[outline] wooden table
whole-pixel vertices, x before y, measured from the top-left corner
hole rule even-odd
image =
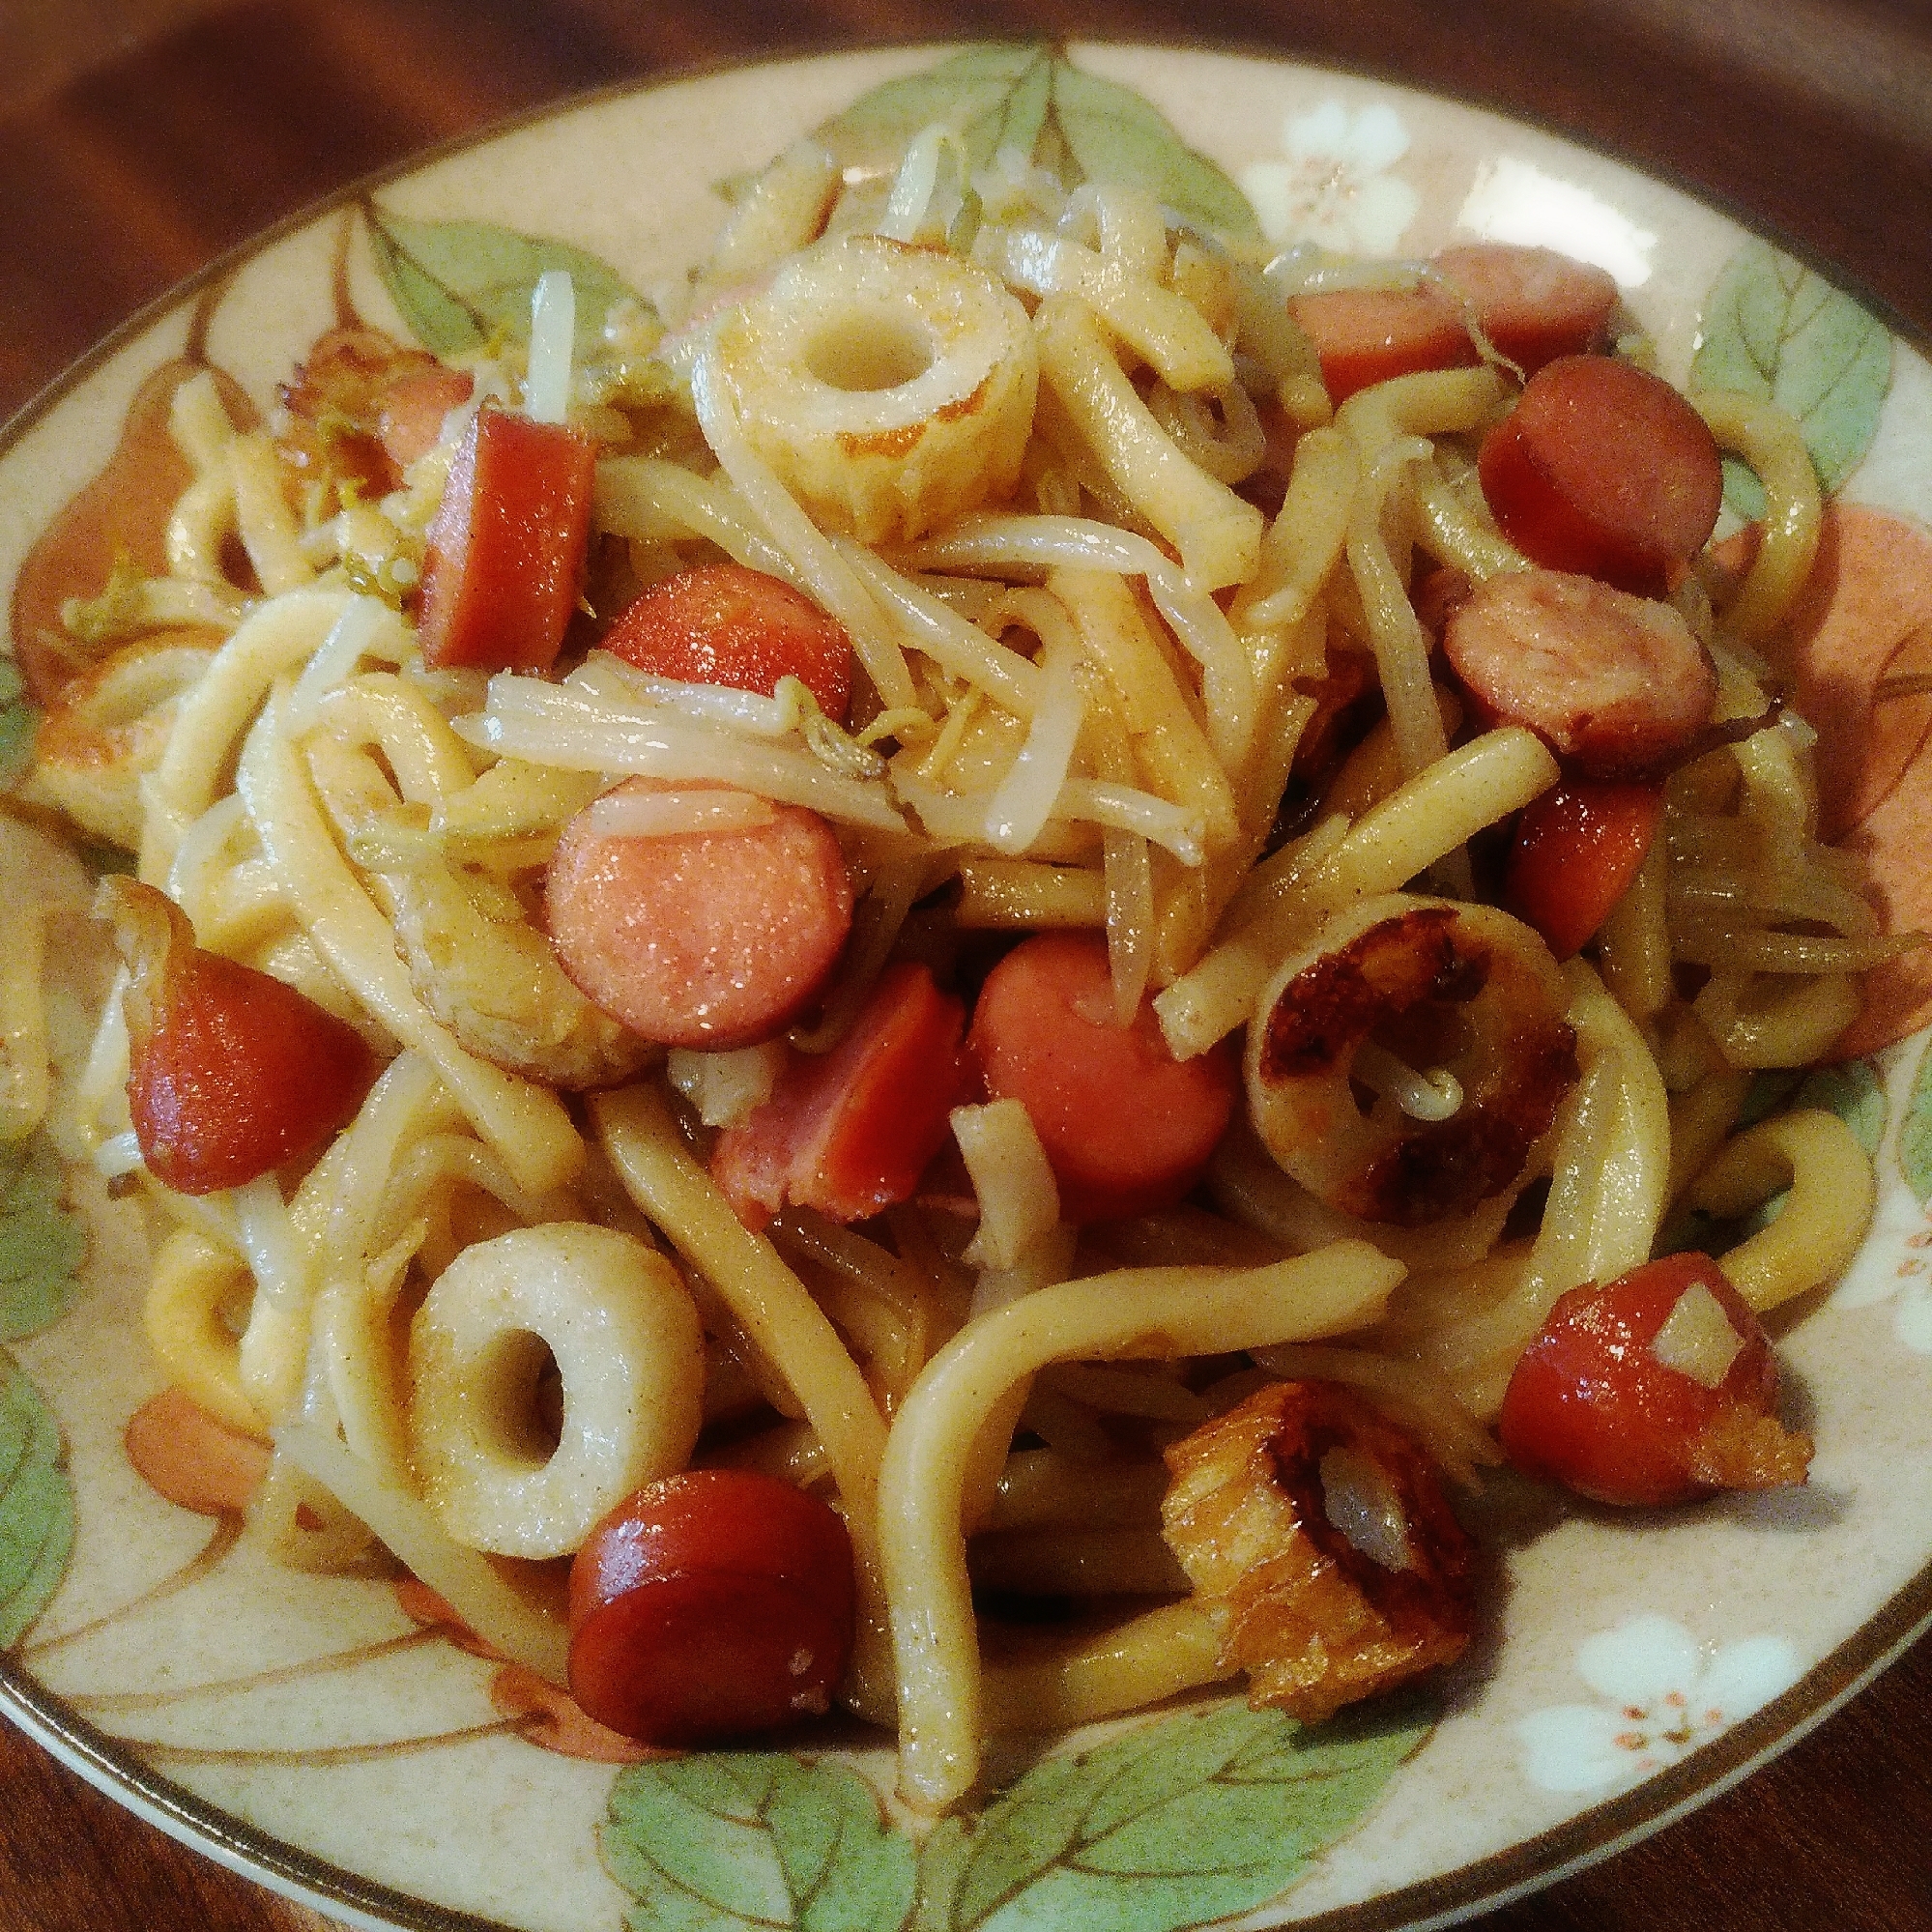
[[[1853,278],[1925,340],[1932,333],[1932,27],[1918,0],[832,0],[783,11],[763,0],[93,0],[105,62],[62,83],[74,40],[37,41],[34,6],[0,14],[0,418],[9,415],[107,329],[222,249],[352,177],[521,108],[594,85],[765,51],[874,40],[1052,32],[1218,43],[1293,54],[1459,94],[1550,124],[1678,179]],[[1925,1641],[1873,1688],[1766,1772],[1622,1858],[1478,1920],[1485,1932],[1621,1931],[1695,1925],[1705,1932],[1828,1924],[1841,1932],[1907,1932],[1932,1921],[1932,1642]],[[179,1847],[100,1797],[0,1723],[0,1932],[286,1932],[320,1922]],[[51,74],[53,91],[21,101],[21,76]]]

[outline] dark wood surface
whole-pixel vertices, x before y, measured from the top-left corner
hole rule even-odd
[[[351,178],[529,106],[596,85],[764,52],[896,40],[1040,32],[1208,42],[1313,59],[1464,96],[1591,140],[1718,201],[1877,297],[1920,340],[1932,340],[1932,11],[1923,0],[832,0],[784,9],[767,0],[273,0],[180,7],[189,21],[128,44],[158,10],[98,0],[100,63],[60,78],[61,60],[30,61],[36,29],[64,0],[0,7],[0,103],[20,91],[9,74],[55,74],[37,96],[0,106],[0,418],[10,415],[108,329],[223,249]],[[1932,1927],[1932,1641],[1792,1751],[1711,1805],[1617,1859],[1475,1921],[1486,1932],[1744,1932],[1813,1926],[1878,1932]],[[309,1932],[319,1921],[176,1845],[100,1796],[0,1723],[0,1932]]]

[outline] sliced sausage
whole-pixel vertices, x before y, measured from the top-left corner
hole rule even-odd
[[[709,1170],[743,1223],[760,1228],[788,1203],[812,1208],[840,1224],[865,1219],[909,1197],[948,1135],[950,1110],[966,1097],[969,1073],[961,1048],[966,1015],[962,1001],[938,990],[925,965],[902,961],[883,972],[842,1041],[823,1056],[793,1053],[770,1097],[742,1122],[718,1136]]]
[[[584,1713],[621,1735],[662,1745],[703,1745],[823,1715],[845,1671],[856,1630],[852,1547],[844,1520],[825,1502],[777,1478],[745,1469],[687,1470],[646,1485],[600,1521],[575,1557],[570,1573],[569,1687]]]
[[[358,325],[333,329],[318,338],[292,380],[280,386],[279,396],[288,417],[279,444],[286,460],[305,475],[353,479],[367,496],[379,497],[399,486],[404,469],[437,441],[445,415],[471,395],[474,379],[466,372],[448,368],[427,352],[407,346],[379,330]]]
[[[1311,339],[1318,355],[1325,388],[1337,408],[1356,391],[1398,376],[1474,364],[1480,359],[1456,304],[1435,289],[1424,287],[1410,290],[1364,288],[1321,291],[1289,298],[1288,311]]]
[[[1709,539],[1722,503],[1722,464],[1710,429],[1684,396],[1658,377],[1609,357],[1572,356],[1552,360],[1531,378],[1511,415],[1483,440],[1478,469],[1485,498],[1504,534],[1537,564],[1591,576],[1638,594],[1660,595],[1670,568],[1690,559]]]
[[[1060,1188],[1063,1212],[1069,1220],[1106,1219],[1169,1205],[1191,1187],[1228,1126],[1239,1076],[1231,1040],[1188,1061],[1174,1059],[1147,998],[1125,1028],[1116,1024],[1106,942],[1087,934],[1046,933],[1022,941],[988,976],[976,1004],[969,1045],[995,1099],[1018,1098],[1026,1108]]]
[[[782,581],[732,562],[682,570],[649,587],[625,609],[603,639],[603,648],[641,669],[663,678],[726,685],[772,697],[780,678],[793,674],[805,683],[825,714],[843,723],[849,708],[853,652],[845,628]]]
[[[398,476],[439,443],[447,414],[469,400],[474,385],[470,373],[438,365],[412,373],[392,386],[382,400],[378,418],[379,439]]]
[[[1623,1507],[1673,1507],[1723,1488],[1757,1489],[1805,1482],[1813,1447],[1810,1438],[1785,1430],[1775,1416],[1779,1377],[1776,1358],[1757,1317],[1711,1256],[1682,1252],[1642,1264],[1605,1283],[1587,1283],[1563,1295],[1515,1365],[1497,1421],[1499,1440],[1511,1462],[1525,1474],[1560,1482],[1596,1501]],[[1672,1329],[1690,1358],[1681,1364],[1664,1346]]]
[[[1517,725],[1535,732],[1576,774],[1589,778],[1633,778],[1658,771],[1688,746],[1709,720],[1716,693],[1716,672],[1708,653],[1674,607],[1627,593],[1590,578],[1541,569],[1491,577],[1451,615],[1445,634],[1446,655],[1485,718],[1494,724]]]
[[[188,917],[159,890],[122,876],[109,876],[101,898],[130,974],[125,1002],[130,1054],[127,1093],[136,1138],[149,1171],[160,1184],[184,1195],[200,1195],[236,1188],[314,1152],[355,1114],[380,1068],[368,1045],[355,1029],[295,988],[258,969],[198,947]]]
[[[1433,258],[1435,267],[1473,305],[1478,323],[1493,347],[1530,376],[1557,357],[1600,352],[1608,346],[1610,319],[1618,300],[1617,282],[1606,271],[1547,248],[1485,242],[1445,248]]]
[[[1439,644],[1451,614],[1473,592],[1473,581],[1467,573],[1452,565],[1439,565],[1423,572],[1411,590],[1411,602],[1417,617],[1428,636]]]
[[[1658,783],[1566,781],[1536,798],[1520,815],[1505,873],[1502,902],[1507,909],[1537,931],[1559,962],[1574,955],[1600,929],[1637,876],[1663,822],[1663,789]]]
[[[563,968],[589,999],[640,1036],[671,1046],[725,1052],[773,1037],[814,996],[833,969],[851,929],[851,883],[837,840],[822,818],[799,807],[774,803],[768,821],[729,829],[635,836],[600,833],[583,813],[564,827],[544,888],[551,936]],[[667,790],[654,781],[632,778],[618,791]]]
[[[476,417],[454,461],[427,542],[418,625],[423,657],[433,667],[466,666],[491,670],[545,671],[556,658],[581,589],[588,547],[595,456],[593,442],[577,431],[487,408]]]

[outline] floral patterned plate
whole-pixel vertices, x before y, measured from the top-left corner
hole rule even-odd
[[[1492,1561],[1486,1629],[1464,1664],[1422,1697],[1311,1730],[1218,1697],[1013,1754],[982,1809],[916,1840],[893,1801],[891,1752],[856,1730],[803,1750],[658,1757],[615,1746],[535,1678],[483,1655],[410,1587],[277,1570],[237,1533],[260,1455],[162,1396],[139,1337],[146,1253],[137,1216],[34,1139],[0,1145],[0,1708],[123,1802],[232,1864],[356,1922],[421,1928],[1002,1932],[1086,1925],[1153,1932],[1223,1920],[1392,1926],[1436,1919],[1550,1877],[1667,1820],[1793,1739],[1932,1622],[1932,1485],[1896,1480],[1932,1456],[1932,1063],[1910,1034],[1932,1012],[1932,969],[1915,961],[1884,974],[1853,1058],[1808,1083],[1879,1155],[1883,1199],[1870,1241],[1842,1284],[1784,1326],[1786,1374],[1819,1444],[1810,1485],[1649,1518],[1563,1507],[1505,1479],[1478,1506]],[[0,460],[0,583],[11,584],[14,649],[31,670],[56,591],[113,566],[113,503],[130,501],[152,449],[148,377],[183,357],[225,370],[262,408],[318,332],[348,313],[448,352],[516,324],[541,269],[569,267],[589,327],[619,294],[663,292],[702,252],[724,212],[714,186],[826,122],[852,153],[945,115],[976,145],[1052,138],[1089,175],[1138,177],[1202,220],[1370,254],[1420,253],[1469,235],[1556,245],[1609,268],[1670,375],[1773,394],[1798,416],[1835,508],[1801,631],[1799,702],[1824,734],[1831,832],[1865,850],[1900,927],[1932,923],[1932,872],[1912,849],[1932,813],[1924,699],[1874,707],[1874,686],[1931,648],[1932,368],[1846,295],[1709,209],[1607,159],[1468,108],[1321,72],[1195,52],[1086,45],[874,51],[737,72],[590,101],[387,178],[277,233],[123,332],[9,431]],[[17,774],[34,724],[15,663],[0,659],[0,757]],[[53,854],[6,880],[15,914],[81,889]],[[55,1004],[55,1052],[84,1032],[78,1006]],[[14,919],[5,967],[27,965],[34,917]]]

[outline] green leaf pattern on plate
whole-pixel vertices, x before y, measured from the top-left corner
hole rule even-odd
[[[884,172],[894,167],[912,138],[929,126],[944,125],[962,140],[973,167],[984,167],[1002,145],[1032,154],[1046,120],[1055,61],[1048,49],[1037,46],[990,45],[970,48],[927,71],[889,81],[868,92],[819,130],[819,136],[845,166]]]
[[[485,350],[493,341],[529,342],[532,296],[538,278],[548,271],[564,271],[571,275],[575,297],[574,349],[581,358],[598,346],[609,307],[620,301],[643,302],[616,272],[594,255],[562,242],[528,237],[492,224],[476,221],[415,221],[369,203],[364,208],[377,268],[406,323],[423,345],[442,357]]]
[[[1286,1888],[1315,1850],[1336,1838],[1358,1819],[1429,1729],[1412,1713],[1380,1711],[1309,1731],[1280,1714],[1236,1704],[1150,1724],[1078,1756],[1048,1759],[990,1804],[960,1845],[938,1847],[947,1884],[922,1918],[920,1932],[1054,1932],[1066,1926],[1107,1926],[1110,1932],[1165,1932],[1253,1909]]]
[[[1734,255],[1709,296],[1691,369],[1691,387],[1731,390],[1774,401],[1797,419],[1825,491],[1839,488],[1870,447],[1891,378],[1891,340],[1886,328],[1847,294],[1763,242],[1752,241]],[[1726,459],[1726,505],[1745,518],[1762,515],[1766,501],[1756,477],[1743,464]]]
[[[10,1355],[0,1349],[0,1652],[18,1642],[50,1601],[64,1573],[74,1537],[74,1505],[60,1430],[43,1397]]]
[[[886,1824],[872,1789],[854,1773],[780,1754],[737,1752],[697,1755],[629,1768],[614,1784],[601,1843],[611,1875],[637,1900],[626,1920],[635,1932],[743,1932],[743,1928],[794,1927],[800,1932],[899,1932],[913,1909],[915,1866],[914,1847]]]
[[[1066,145],[1086,180],[1136,182],[1152,190],[1162,202],[1199,226],[1250,240],[1258,234],[1256,219],[1244,193],[1219,167],[1182,143],[1155,107],[1131,90],[1061,63],[1054,70],[1053,106]]]
[[[44,1138],[37,1135],[25,1140],[0,1144],[0,1341],[15,1341],[46,1327],[63,1315],[83,1291],[77,1273],[87,1252],[87,1238],[80,1220],[64,1205],[65,1182],[59,1159]]]
[[[984,167],[1001,146],[1013,147],[1038,160],[1056,162],[1071,186],[1082,180],[1138,183],[1197,225],[1246,239],[1259,234],[1253,210],[1239,188],[1219,166],[1186,145],[1165,117],[1139,93],[1082,71],[1045,47],[994,45],[969,48],[927,72],[896,79],[871,91],[819,130],[819,135],[847,168],[890,169],[915,134],[934,124],[948,127],[960,137],[973,167]]]
[[[1079,1755],[1050,1758],[1029,1771],[973,1820],[957,1817],[939,1823],[919,1851],[883,1822],[873,1792],[855,1773],[777,1754],[727,1753],[634,1767],[617,1778],[602,1840],[606,1866],[636,1901],[627,1919],[634,1932],[744,1932],[744,1928],[795,1927],[801,1932],[895,1932],[912,1920],[920,1932],[1054,1932],[1074,1926],[1106,1926],[1110,1932],[1168,1932],[1256,1907],[1293,1882],[1312,1854],[1353,1825],[1429,1729],[1409,1711],[1346,1717],[1312,1733],[1280,1714],[1231,1705],[1153,1722]]]
[[[1747,1127],[1786,1108],[1821,1109],[1843,1119],[1866,1152],[1876,1157],[1888,1119],[1884,1082],[1871,1061],[1864,1059],[1810,1069],[1773,1069],[1759,1071],[1752,1080],[1739,1116],[1739,1127]]]

